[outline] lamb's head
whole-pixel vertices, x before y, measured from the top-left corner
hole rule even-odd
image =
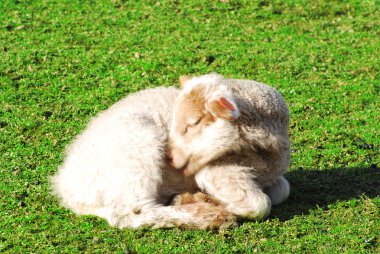
[[[179,169],[183,169],[185,175],[195,174],[199,170],[208,163],[217,159],[229,152],[237,149],[239,134],[235,121],[239,116],[240,113],[233,94],[229,87],[223,84],[224,79],[223,76],[216,74],[209,74],[198,77],[181,76],[180,79],[182,90],[175,103],[173,121],[170,132],[169,149],[170,158],[173,166]]]

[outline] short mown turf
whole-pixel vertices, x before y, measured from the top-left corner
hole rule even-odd
[[[0,252],[9,253],[366,253],[379,253],[380,159],[379,75],[380,57],[380,2],[376,0],[315,1],[295,0],[282,1],[192,0],[185,1],[71,0],[3,0],[0,4]],[[86,125],[90,118],[128,94],[145,88],[159,86],[177,86],[179,76],[183,74],[203,74],[214,71],[231,78],[254,79],[268,84],[279,90],[287,100],[291,113],[292,165],[287,176],[292,186],[292,192],[288,202],[273,208],[270,218],[262,222],[243,222],[236,228],[218,232],[197,230],[159,229],[120,230],[108,226],[104,220],[89,216],[78,217],[60,205],[57,199],[50,194],[48,176],[55,172],[63,159],[64,148]]]

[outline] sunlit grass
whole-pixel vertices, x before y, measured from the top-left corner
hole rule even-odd
[[[379,253],[380,216],[379,121],[380,11],[377,1],[181,1],[100,1],[42,1],[4,0],[0,6],[0,253],[123,253],[127,250],[139,253],[313,253]],[[128,94],[148,87],[177,85],[178,77],[183,74],[202,74],[215,71],[228,77],[254,79],[276,87],[287,100],[291,113],[292,166],[287,176],[292,186],[292,195],[286,203],[273,209],[271,217],[263,222],[244,222],[239,227],[219,232],[175,229],[165,230],[119,230],[111,227],[103,220],[91,216],[78,217],[60,206],[56,198],[50,194],[48,176],[54,173],[62,161],[64,148],[85,126],[90,118]]]

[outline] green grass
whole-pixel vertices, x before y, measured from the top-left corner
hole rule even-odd
[[[291,0],[285,1],[209,1],[191,0],[187,1],[67,0],[51,1],[5,0],[0,3],[0,253],[123,253],[128,249],[135,253],[379,253],[380,208],[380,116],[380,73],[380,2],[359,0],[331,1],[316,0],[312,1]],[[177,85],[179,74],[202,74],[215,71],[229,77],[255,79],[275,87],[285,96],[291,111],[292,166],[287,176],[292,186],[292,195],[285,204],[274,207],[270,218],[262,222],[246,222],[235,228],[218,232],[174,229],[164,230],[120,230],[109,227],[104,220],[90,216],[78,217],[60,206],[58,200],[49,193],[48,176],[53,174],[62,161],[64,148],[85,126],[89,119],[127,94],[149,87]]]

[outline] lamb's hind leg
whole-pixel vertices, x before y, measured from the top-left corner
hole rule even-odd
[[[130,214],[119,221],[117,226],[121,228],[126,227],[130,227],[151,226],[156,228],[165,227],[199,228],[204,229],[211,229],[231,227],[236,225],[236,216],[227,211],[225,207],[208,195],[202,192],[192,193],[187,192],[178,195],[173,199],[170,206],[157,205],[150,208],[146,207],[137,213]]]
[[[231,226],[235,224],[235,216],[230,213],[222,206],[216,206],[208,202],[196,202],[196,203],[172,205],[168,206],[157,205],[157,206],[149,208],[145,208],[140,211],[126,215],[124,218],[119,219],[117,226],[120,228],[130,227],[135,228],[143,226],[150,226],[156,228],[180,227],[185,228],[190,228],[211,229],[227,227]]]
[[[220,201],[226,208],[230,212],[240,217],[250,219],[263,219],[269,215],[271,207],[271,202],[269,197],[263,192],[262,188],[255,183],[249,168],[234,165],[228,166],[225,165],[221,166],[209,166],[201,170],[196,176],[196,180],[200,188]]]

